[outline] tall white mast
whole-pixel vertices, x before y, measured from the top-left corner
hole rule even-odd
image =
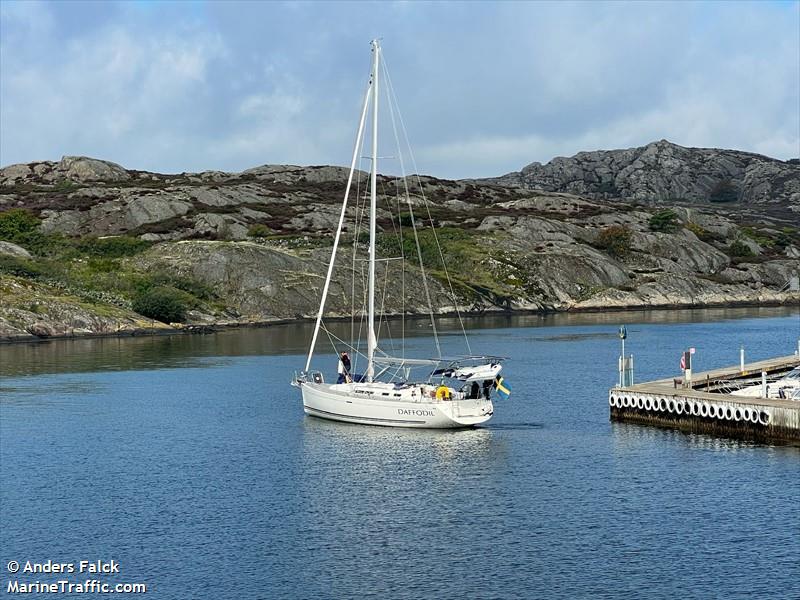
[[[334,239],[334,243],[329,263],[326,277],[311,343],[307,357],[305,372],[309,370],[315,347],[323,315],[336,257],[344,221],[350,192],[353,180],[358,157],[361,149],[362,136],[365,125],[371,94],[371,81],[365,93],[363,105],[351,161],[350,169],[339,219]]]
[[[378,127],[378,108],[379,90],[378,83],[380,48],[379,41],[376,39],[371,42],[373,54],[372,95],[373,103],[372,136],[372,160],[370,206],[370,222],[369,269],[368,310],[368,328],[367,335],[368,339],[366,380],[372,382],[374,375],[374,354],[377,344],[374,325],[375,315],[375,272],[376,250],[376,183],[378,166],[377,161]]]

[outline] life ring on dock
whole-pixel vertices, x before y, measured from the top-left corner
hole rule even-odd
[[[751,420],[751,413],[749,408],[745,406],[742,410],[742,420],[745,422],[750,422]]]
[[[759,422],[762,425],[768,425],[770,421],[770,414],[766,411],[761,411],[758,416]]]
[[[676,405],[674,401],[675,400],[670,399],[667,404],[667,412],[672,413],[676,412]]]
[[[640,410],[644,409],[644,401],[642,397],[638,397],[636,402],[638,410],[639,409]]]
[[[734,419],[737,423],[738,422],[742,421],[742,411],[740,408],[736,408],[734,412]]]
[[[441,385],[436,389],[435,396],[436,400],[450,400],[451,396],[451,391],[447,386]]]
[[[728,406],[729,407],[725,407],[725,418],[728,420],[733,420],[734,416],[732,408]]]
[[[678,415],[682,415],[684,411],[684,406],[682,401],[679,401],[675,403],[675,413]]]
[[[704,402],[700,404],[699,414],[703,417],[709,417],[710,415],[710,408],[708,404]]]
[[[751,408],[751,417],[750,421],[754,424],[758,424],[759,422],[759,415],[757,409],[753,408],[752,410]]]
[[[699,403],[691,401],[688,403],[690,404],[691,414],[695,416],[699,416],[700,412],[700,403]]]
[[[659,409],[662,413],[667,411],[667,402],[666,398],[662,397],[659,401]]]
[[[609,395],[609,406],[614,407],[615,405],[615,397],[612,393],[612,395]]]
[[[717,409],[716,405],[712,404],[710,405],[709,406],[709,416],[712,418],[717,418]]]

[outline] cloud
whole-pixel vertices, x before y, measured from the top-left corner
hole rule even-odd
[[[370,33],[379,32],[420,171],[443,177],[486,177],[522,168],[525,164],[585,150],[634,146],[663,138],[685,145],[731,147],[786,158],[800,155],[800,3],[303,3],[59,3],[3,2],[0,6],[0,164],[58,158],[63,154],[87,154],[114,160],[129,167],[171,172],[206,169],[238,170],[265,163],[347,164],[368,69]],[[383,161],[384,170],[397,172],[397,162]]]

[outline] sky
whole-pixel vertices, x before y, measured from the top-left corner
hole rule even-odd
[[[415,161],[404,168],[444,178],[489,177],[515,171],[530,163],[587,150],[626,148],[664,139],[686,146],[732,148],[784,159],[800,156],[800,2],[478,2],[458,3],[436,2],[46,2],[2,0],[0,4],[0,165],[85,155],[117,162],[126,167],[166,173],[208,170],[238,171],[264,164],[349,164],[370,62],[369,40],[378,36]],[[379,171],[399,173],[399,159],[388,149]],[[393,140],[391,125],[380,127]]]

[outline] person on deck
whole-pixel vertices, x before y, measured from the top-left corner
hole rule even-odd
[[[347,352],[342,351],[338,363],[338,378],[337,383],[348,383],[352,381],[350,374],[351,366],[351,362]]]
[[[478,399],[480,396],[480,386],[477,381],[474,381],[471,386],[470,391],[469,398],[472,399]]]

